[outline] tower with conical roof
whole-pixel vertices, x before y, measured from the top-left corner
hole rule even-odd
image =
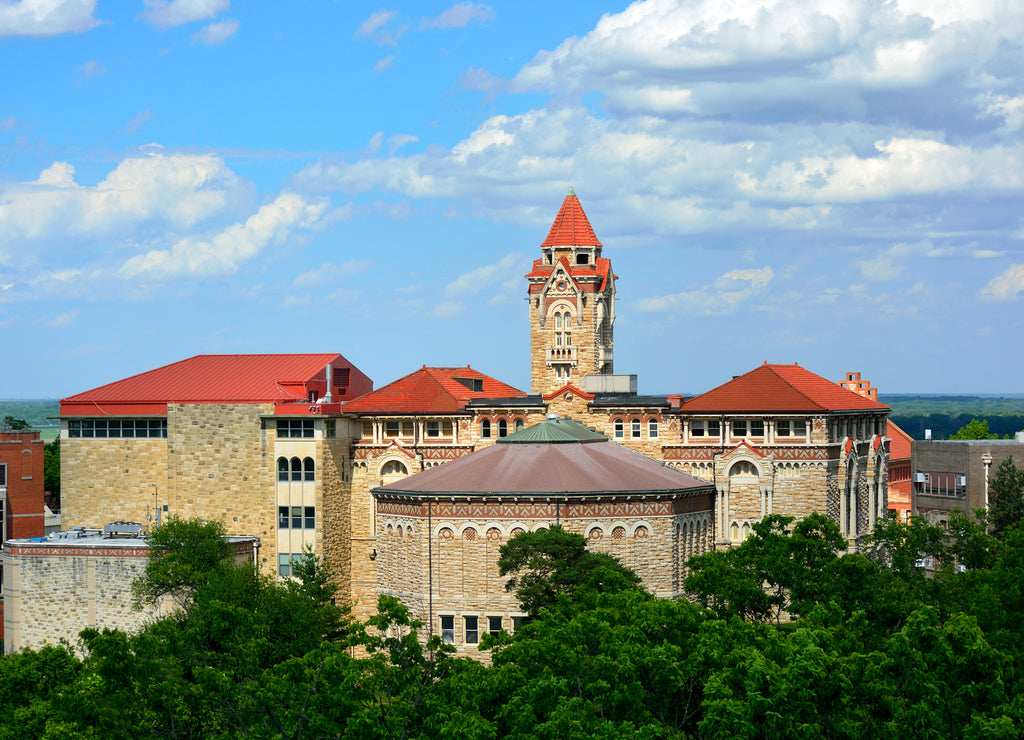
[[[546,238],[541,245],[542,255],[527,275],[531,345],[531,392],[547,394],[569,383],[580,386],[583,376],[593,374],[611,374],[613,370],[613,338],[615,279],[609,260],[601,256],[602,247],[576,195],[570,188]]]

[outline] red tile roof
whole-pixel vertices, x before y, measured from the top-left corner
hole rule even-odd
[[[833,411],[886,410],[890,407],[864,397],[797,365],[773,365],[765,364],[722,385],[683,403],[680,410],[685,413],[795,413]]]
[[[887,420],[887,435],[890,439],[890,452],[889,457],[890,461],[906,459],[908,461],[911,457],[911,449],[912,437],[903,430],[891,420]]]
[[[596,259],[596,264],[578,265],[571,265],[563,258],[558,261],[569,273],[574,280],[578,278],[596,275],[602,277],[596,288],[599,292],[605,289],[609,276],[615,278],[619,277],[611,273],[611,261],[606,258],[600,257]],[[536,259],[533,264],[532,270],[524,276],[528,278],[545,278],[551,275],[556,265],[545,264],[543,259]]]
[[[391,383],[343,405],[342,410],[348,412],[371,414],[453,414],[464,410],[467,402],[474,399],[491,398],[524,397],[524,392],[469,367],[452,368],[424,367]],[[480,379],[481,390],[476,392],[456,378],[471,380]]]
[[[349,392],[362,394],[372,388],[372,381],[338,353],[317,354],[207,355],[199,355],[71,396],[61,401],[61,415],[164,414],[168,403],[279,403],[305,400],[307,389],[316,389],[322,397],[325,389],[325,366],[329,363],[333,366],[336,380],[341,369],[349,369]]]
[[[595,233],[575,193],[571,190],[565,198],[546,239],[542,243],[541,247],[566,246],[602,246]]]

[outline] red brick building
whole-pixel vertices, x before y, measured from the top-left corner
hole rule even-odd
[[[0,431],[0,548],[6,539],[36,537],[43,536],[45,530],[44,521],[44,444],[38,431]],[[0,563],[0,641],[4,637],[3,624],[4,610],[2,568]]]

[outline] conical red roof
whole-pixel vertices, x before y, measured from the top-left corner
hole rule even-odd
[[[541,247],[568,246],[590,246],[599,247],[603,246],[597,237],[575,193],[571,190],[565,198],[546,239],[542,243]]]

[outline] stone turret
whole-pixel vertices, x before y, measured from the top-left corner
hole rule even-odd
[[[531,272],[527,274],[531,346],[531,393],[548,393],[568,383],[581,384],[584,375],[613,373],[613,338],[615,279],[609,260],[601,256],[602,247],[575,193],[570,189],[541,248],[543,256],[534,262]]]

